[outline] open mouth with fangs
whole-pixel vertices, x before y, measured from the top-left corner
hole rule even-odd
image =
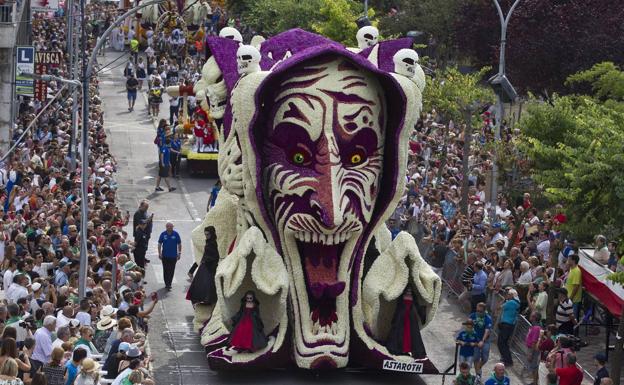
[[[304,233],[295,233],[296,242],[303,270],[307,295],[313,336],[325,333],[335,335],[338,330],[337,298],[345,292],[346,285],[345,277],[341,277],[340,270],[341,257],[347,240],[350,234],[340,235],[328,235]]]

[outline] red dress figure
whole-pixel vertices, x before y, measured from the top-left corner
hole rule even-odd
[[[399,300],[394,315],[390,332],[386,342],[386,346],[391,354],[398,355],[409,355],[416,359],[425,358],[426,353],[423,341],[420,332],[420,319],[424,319],[424,314],[419,314],[416,301],[414,300],[411,288],[408,286]]]
[[[238,351],[242,351],[253,352],[261,349],[267,346],[267,338],[264,333],[264,327],[260,317],[259,304],[254,291],[247,291],[241,300],[240,311],[230,320],[233,326],[233,330],[230,336],[229,343],[230,347]]]

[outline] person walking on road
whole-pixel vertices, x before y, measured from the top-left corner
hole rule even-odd
[[[165,288],[170,291],[172,282],[174,276],[176,263],[180,259],[181,253],[181,239],[178,233],[173,230],[174,226],[171,222],[166,222],[166,230],[160,234],[158,242],[158,254],[163,266],[163,273],[165,285]]]
[[[134,260],[137,265],[142,269],[144,269],[146,260],[145,257],[148,246],[149,238],[149,233],[145,230],[147,230],[147,220],[143,219],[140,219],[138,225],[135,230],[134,235]]]
[[[127,95],[128,103],[128,111],[132,112],[133,111],[137,96],[137,90],[139,83],[137,79],[134,75],[135,74],[131,72],[126,82]]]
[[[159,168],[158,175],[156,179],[156,191],[164,191],[160,186],[161,178],[164,178],[164,181],[169,191],[171,192],[176,190],[176,188],[171,186],[169,182],[170,171],[171,167],[171,141],[170,137],[167,137],[164,144],[160,146],[159,153]]]

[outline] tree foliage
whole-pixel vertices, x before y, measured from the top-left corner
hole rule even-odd
[[[454,29],[453,27],[459,7],[460,0],[420,0],[418,1],[406,0],[395,1],[396,12],[389,12],[380,18],[379,26],[383,35],[403,35],[408,32],[413,30],[425,32],[431,38],[429,42],[430,46],[430,50],[436,57],[446,55],[452,50],[453,46]]]
[[[532,161],[533,177],[542,187],[547,196],[553,202],[563,202],[569,219],[567,225],[568,229],[582,240],[591,240],[594,235],[600,233],[610,234],[612,238],[622,238],[624,234],[624,141],[624,110],[620,101],[609,98],[618,94],[609,91],[624,86],[624,78],[619,70],[603,63],[588,71],[581,72],[569,78],[569,84],[581,81],[591,81],[595,95],[554,96],[549,104],[532,102],[520,123],[523,139],[522,149]],[[603,84],[599,81],[605,68],[609,68],[610,79],[620,79],[614,83]]]
[[[312,24],[312,30],[333,40],[344,44],[347,46],[356,46],[356,35],[358,28],[356,22],[357,18],[363,15],[363,6],[361,2],[352,0],[320,0],[320,19]],[[373,8],[369,8],[368,13],[369,19],[373,19],[375,13]]]
[[[624,16],[624,2],[608,0],[568,0],[564,1],[540,0],[521,0],[510,20],[507,37],[507,69],[512,83],[520,89],[538,92],[564,91],[564,81],[570,75],[587,68],[600,61],[624,62],[624,26],[621,21]],[[477,65],[491,65],[497,62],[500,36],[500,23],[493,0],[461,0],[460,9],[455,27],[457,45],[463,54],[472,57]],[[500,0],[503,10],[508,10],[513,0]]]
[[[476,104],[480,106],[494,102],[494,95],[490,88],[484,87],[481,83],[485,74],[491,69],[488,67],[484,67],[479,71],[468,74],[463,74],[455,67],[447,67],[446,69],[438,70],[433,78],[428,78],[423,99],[425,112],[434,109],[441,115],[446,122],[452,120],[456,123],[465,123],[465,116],[464,112],[473,105]]]
[[[312,30],[312,23],[316,20],[320,20],[321,16],[320,9],[322,0],[309,0],[305,1],[291,0],[260,0],[252,2],[248,9],[243,15],[243,21],[253,29],[263,35],[270,36],[292,28],[301,28],[307,30]]]

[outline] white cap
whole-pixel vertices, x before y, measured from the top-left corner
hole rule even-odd
[[[37,282],[36,282],[32,284],[32,290],[34,291],[38,291],[41,287],[41,283]]]

